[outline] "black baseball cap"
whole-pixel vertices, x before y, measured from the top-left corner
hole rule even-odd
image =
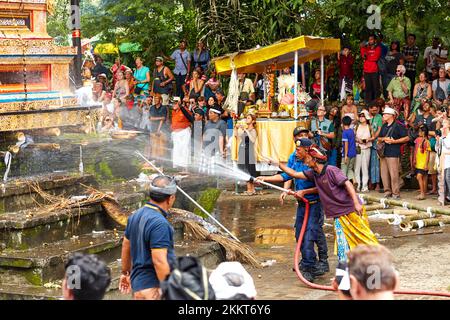
[[[303,147],[307,148],[312,146],[313,144],[313,143],[310,139],[306,138],[302,138],[300,139],[296,139],[295,142],[296,148]]]
[[[293,132],[293,136],[295,136],[301,133],[302,132],[309,132],[309,128],[308,130],[307,128],[303,126],[299,126],[295,128]]]

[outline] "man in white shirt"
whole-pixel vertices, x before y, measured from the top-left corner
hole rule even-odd
[[[446,75],[443,67],[439,69],[439,78],[435,80],[432,82],[433,100],[435,104],[439,107],[447,105],[449,100],[450,90],[450,80],[446,79]]]
[[[428,75],[428,79],[431,79],[432,68],[433,66],[444,67],[444,65],[448,60],[448,50],[443,48],[438,37],[434,37],[432,41],[432,46],[427,47],[424,52],[424,57],[426,68]]]

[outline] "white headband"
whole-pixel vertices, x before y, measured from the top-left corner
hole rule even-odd
[[[220,115],[222,112],[219,110],[212,108],[210,108],[209,111],[211,111]]]

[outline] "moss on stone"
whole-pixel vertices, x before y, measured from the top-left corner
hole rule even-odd
[[[29,268],[32,266],[32,262],[30,260],[22,259],[8,259],[8,260],[1,263],[0,264],[6,267],[25,268]],[[3,253],[6,253],[7,251],[8,250],[4,250]]]
[[[111,169],[108,163],[104,160],[99,163],[99,172],[103,177],[107,179],[111,179],[113,178],[113,174]]]
[[[219,189],[213,188],[208,188],[201,193],[199,198],[197,201],[207,212],[211,213],[214,209],[221,192]],[[194,213],[201,217],[206,218],[206,216],[199,208],[195,208]]]
[[[43,280],[41,276],[40,271],[37,269],[33,269],[25,272],[24,275],[26,279],[30,284],[38,286],[42,286],[43,284]]]
[[[0,214],[2,214],[6,212],[5,207],[5,199],[2,199],[0,202]]]

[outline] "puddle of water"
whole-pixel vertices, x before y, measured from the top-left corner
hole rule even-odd
[[[286,244],[295,243],[294,238],[295,236],[293,228],[277,227],[257,227],[255,231],[255,244]]]
[[[296,212],[296,208],[295,204],[287,204],[280,206],[277,200],[245,199],[245,201],[220,201],[217,205],[216,209],[218,220],[220,221],[243,242],[261,244],[290,244],[295,243],[293,225],[295,221]]]

